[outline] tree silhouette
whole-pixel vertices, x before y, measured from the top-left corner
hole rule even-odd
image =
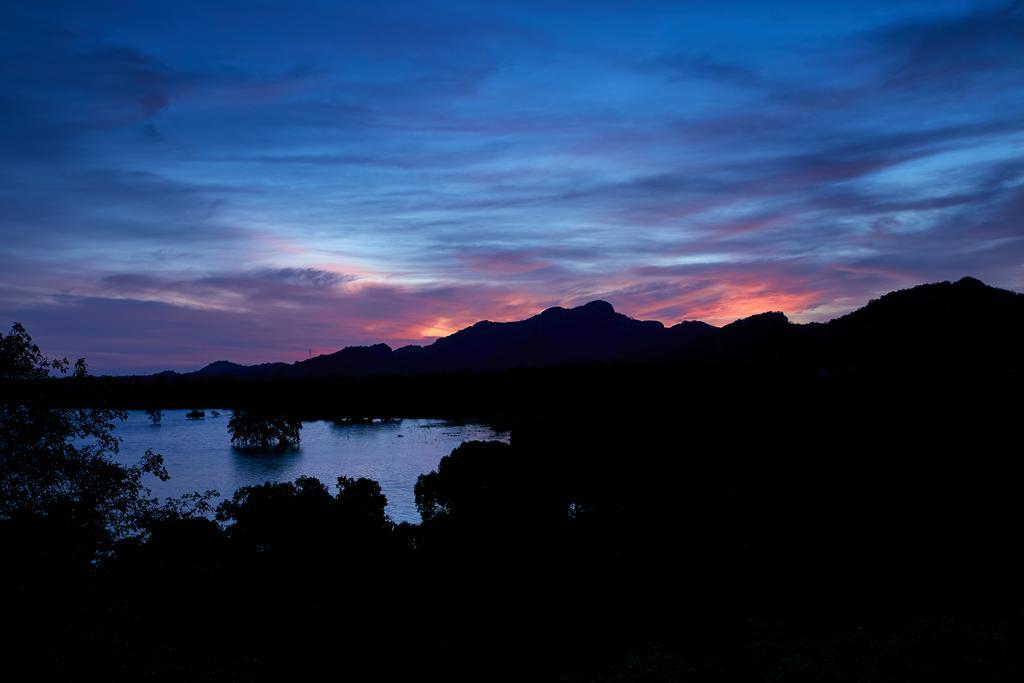
[[[236,409],[229,420],[228,427],[232,444],[237,447],[255,449],[266,451],[287,449],[298,445],[300,441],[301,421],[296,418],[279,414],[272,414],[244,409]]]
[[[415,497],[417,508],[425,522],[441,518],[463,519],[476,517],[482,519],[489,518],[509,502],[505,496],[511,470],[508,444],[500,442],[470,441],[462,444],[441,460],[436,471],[419,476],[415,485]]]
[[[158,409],[149,409],[145,411],[154,426],[159,425],[162,420],[162,411]]]
[[[79,559],[87,560],[115,538],[140,530],[154,507],[142,482],[145,473],[167,479],[161,455],[148,450],[138,465],[124,467],[110,458],[120,450],[114,422],[127,418],[124,410],[105,407],[97,396],[92,407],[68,407],[54,397],[40,393],[28,399],[0,401],[0,520],[35,520],[64,537],[66,544],[74,543],[80,552]],[[6,385],[47,381],[53,376],[70,375],[70,381],[83,381],[87,376],[86,363],[80,359],[72,367],[67,360],[45,358],[23,327],[15,322],[7,336],[0,334],[0,382]],[[35,542],[45,543],[41,535]]]
[[[388,502],[378,482],[365,478],[354,478],[342,476],[337,479],[338,492],[336,499],[340,515],[351,523],[364,525],[370,528],[381,529],[387,528],[390,523],[385,513],[385,507]]]

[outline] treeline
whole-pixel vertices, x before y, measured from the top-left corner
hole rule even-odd
[[[189,409],[197,407],[246,407],[282,412],[306,419],[377,416],[413,417],[552,416],[586,415],[606,411],[643,414],[676,412],[680,406],[698,407],[707,401],[727,401],[737,396],[794,396],[811,403],[836,400],[865,401],[885,400],[893,394],[930,396],[966,392],[996,397],[1011,396],[1024,377],[1014,367],[980,372],[938,360],[923,367],[880,365],[833,373],[794,365],[763,365],[735,362],[608,362],[483,372],[469,371],[339,378],[265,379],[238,379],[226,376],[85,377],[26,382],[7,382],[2,394],[13,401],[42,397],[66,406],[87,407],[100,404],[121,409]]]

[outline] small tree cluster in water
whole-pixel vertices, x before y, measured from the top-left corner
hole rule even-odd
[[[231,443],[238,448],[255,449],[266,451],[287,449],[297,447],[300,441],[301,421],[297,418],[279,414],[273,414],[245,409],[236,409],[229,421],[228,427],[231,437]]]

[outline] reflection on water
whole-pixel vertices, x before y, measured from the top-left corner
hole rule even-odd
[[[135,463],[149,447],[163,455],[171,478],[167,483],[151,479],[147,482],[156,496],[174,496],[194,490],[215,489],[228,498],[238,487],[272,481],[289,481],[303,475],[315,476],[333,490],[338,476],[367,477],[378,481],[388,499],[387,513],[396,521],[419,522],[412,492],[417,476],[435,468],[440,459],[463,441],[479,439],[507,440],[508,434],[498,434],[488,427],[477,424],[456,424],[425,419],[407,419],[383,423],[338,425],[329,421],[303,422],[301,446],[297,449],[280,453],[262,453],[236,449],[230,445],[227,424],[231,412],[225,411],[215,417],[208,412],[205,419],[188,420],[185,410],[165,411],[161,425],[153,426],[143,411],[130,411],[127,421],[119,424],[118,434],[122,439],[120,462]]]
[[[286,474],[295,468],[297,459],[301,457],[301,447],[272,452],[263,452],[251,449],[243,449],[232,447],[230,461],[234,469],[235,475],[239,480],[246,480],[254,482],[275,481],[281,481],[294,478]],[[221,491],[222,495],[228,495],[230,491]]]

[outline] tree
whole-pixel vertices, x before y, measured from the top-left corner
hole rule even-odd
[[[150,409],[145,411],[150,420],[155,427],[160,424],[162,420],[162,411],[158,409]]]
[[[331,512],[334,506],[334,500],[325,486],[317,478],[302,476],[292,482],[272,482],[239,488],[230,499],[225,500],[217,507],[217,519],[230,523],[230,533],[235,540],[261,548],[265,551],[292,550],[321,544],[329,535],[326,531],[332,520]]]
[[[510,445],[495,441],[472,441],[463,443],[442,459],[435,471],[419,476],[414,489],[417,508],[424,522],[445,518],[452,519],[492,519],[495,515],[511,513],[510,507],[516,498]]]
[[[241,488],[217,507],[217,519],[227,524],[228,533],[241,549],[245,547],[266,557],[286,558],[291,567],[332,567],[331,572],[362,572],[379,569],[391,553],[394,525],[385,513],[386,499],[377,482],[363,478],[338,477],[338,494],[332,497],[326,486],[315,478],[303,475],[292,482],[271,482]]]
[[[42,548],[49,531],[63,535],[58,544],[65,549],[73,547],[79,561],[88,561],[118,538],[141,531],[155,505],[142,481],[147,473],[164,480],[168,477],[161,456],[149,450],[136,466],[123,466],[110,458],[119,451],[120,441],[115,434],[115,422],[126,418],[124,410],[109,407],[97,396],[91,408],[70,407],[55,399],[56,391],[48,391],[59,376],[70,375],[70,381],[83,381],[88,375],[85,362],[81,358],[72,367],[66,359],[50,359],[42,355],[23,326],[15,323],[7,335],[0,334],[0,383],[9,389],[0,400],[0,520],[7,530],[32,529],[21,536]]]
[[[245,409],[236,409],[229,420],[228,427],[232,443],[235,447],[267,451],[272,450],[282,450],[297,447],[300,441],[301,421],[297,418],[289,416]]]
[[[340,476],[337,480],[337,487],[338,491],[336,499],[340,517],[352,524],[361,524],[369,528],[384,529],[389,527],[390,521],[385,512],[387,500],[378,482],[365,478],[355,478]]]

